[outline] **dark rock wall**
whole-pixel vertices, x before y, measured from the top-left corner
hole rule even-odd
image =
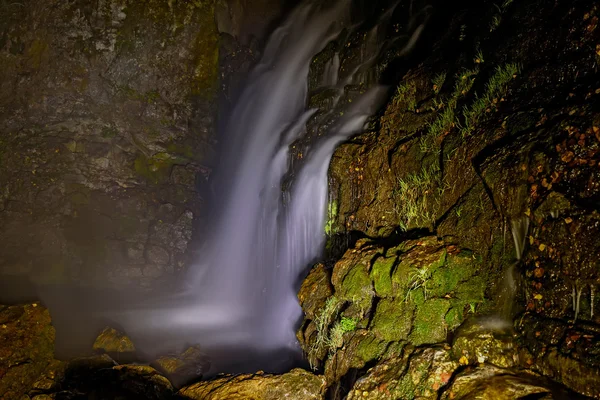
[[[432,235],[438,237],[450,252],[471,252],[479,259],[476,276],[485,277],[482,307],[464,307],[463,315],[495,312],[514,317],[521,346],[532,353],[525,365],[591,397],[600,395],[589,383],[597,379],[600,365],[599,353],[600,277],[598,227],[600,167],[600,92],[598,70],[600,62],[599,7],[594,1],[527,1],[460,3],[450,10],[434,3],[435,13],[449,11],[429,29],[409,59],[391,51],[384,55],[375,70],[381,71],[380,80],[402,73],[381,116],[364,133],[337,148],[330,167],[331,204],[327,230],[333,257],[337,261],[332,274],[318,278],[332,281],[335,290],[329,299],[342,299],[330,313],[341,317],[329,321],[309,313],[299,334],[308,354],[323,362],[330,382],[342,382],[351,375],[360,376],[364,363],[354,363],[356,335],[378,329],[377,311],[386,303],[374,301],[373,313],[359,301],[380,296],[377,290],[377,264],[355,261],[372,258],[370,246],[351,248],[341,260],[339,254],[358,237],[367,237],[378,246],[390,246]],[[347,262],[364,269],[364,295],[344,298],[344,287],[336,287],[336,276]],[[515,292],[504,284],[504,277],[518,257],[511,230],[518,225],[529,227],[517,236],[526,248],[515,268]],[[329,352],[315,353],[320,332],[335,332],[338,325],[345,330]],[[415,321],[403,334],[392,332],[384,340],[401,344],[419,328]],[[452,332],[449,309],[435,310],[447,334]],[[348,43],[341,66],[365,47]],[[513,309],[502,307],[507,297],[517,304]],[[326,308],[326,297],[310,307]],[[454,299],[459,291],[450,291],[441,298]],[[423,285],[434,285],[434,278],[421,278]],[[368,312],[357,317],[352,312],[357,307]],[[567,370],[579,370],[578,379]],[[348,318],[355,318],[357,325],[349,325]],[[403,310],[399,305],[386,314]],[[398,267],[389,268],[393,277]],[[359,83],[369,85],[367,77]],[[326,63],[331,54],[319,62]],[[407,317],[393,319],[406,322]]]
[[[195,182],[204,180],[210,169],[218,77],[219,37],[216,29],[213,0],[188,2],[178,1],[33,1],[0,3],[0,239],[0,273],[11,274],[29,273],[42,283],[80,282],[102,284],[148,283],[154,278],[182,269],[187,263],[194,222],[198,222],[202,201]]]

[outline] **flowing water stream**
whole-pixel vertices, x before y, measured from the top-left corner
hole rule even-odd
[[[338,144],[363,129],[367,119],[381,103],[386,91],[381,87],[373,87],[360,96],[327,133],[313,142],[302,162],[291,171],[289,147],[306,133],[306,123],[316,110],[306,109],[308,89],[307,81],[312,58],[342,31],[350,3],[342,1],[322,11],[309,4],[298,7],[281,27],[274,32],[267,44],[260,62],[250,74],[249,83],[237,102],[221,138],[225,140],[224,151],[213,180],[214,195],[218,201],[206,240],[199,252],[199,258],[189,271],[183,293],[156,306],[121,312],[113,316],[146,352],[158,353],[189,343],[199,343],[205,349],[249,349],[261,354],[288,349],[291,353],[298,352],[294,331],[302,313],[297,298],[297,282],[304,270],[321,255],[325,242],[324,228],[326,216],[328,190],[327,171],[332,154]],[[327,67],[323,83],[330,86],[338,85],[339,58],[337,54]],[[282,192],[282,180],[293,175],[292,185],[286,193]]]

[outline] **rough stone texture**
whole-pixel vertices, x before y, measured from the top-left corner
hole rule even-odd
[[[504,316],[514,320],[522,348],[514,351],[504,347],[510,343],[497,333],[466,337],[455,343],[470,364],[480,359],[503,366],[519,363],[548,375],[579,393],[598,395],[589,389],[599,370],[600,278],[599,257],[600,119],[597,67],[600,60],[598,35],[600,12],[597,3],[588,0],[547,2],[530,0],[522,2],[506,2],[500,7],[486,0],[475,10],[468,7],[450,17],[444,33],[431,38],[424,57],[405,70],[377,124],[337,149],[330,166],[331,214],[327,226],[331,245],[347,248],[348,238],[365,235],[391,248],[407,243],[410,239],[433,235],[442,238],[448,254],[467,249],[478,259],[477,274],[462,275],[461,268],[446,268],[479,288],[475,290],[447,290],[457,279],[441,272],[428,277],[421,267],[413,270],[387,255],[359,262],[360,256],[343,255],[331,274],[336,296],[345,301],[339,315],[358,319],[357,333],[366,328],[381,340],[400,340],[426,344],[445,340],[442,327],[456,328],[474,305],[476,312],[493,309],[493,304],[466,304],[459,316],[454,303],[463,296],[491,300],[499,312],[505,299],[518,304]],[[405,301],[398,301],[398,289],[411,292],[411,275],[421,271],[430,282],[443,277],[444,283],[421,287]],[[519,221],[527,221],[529,231],[517,234],[516,242],[525,242],[525,252],[517,254],[510,228]],[[319,338],[317,324],[304,324],[306,344]],[[503,286],[503,274],[514,269],[519,286]],[[334,51],[325,49],[319,66],[332,59]],[[346,332],[339,354],[355,340]],[[336,365],[357,365],[333,355]],[[375,303],[367,322],[360,313]],[[566,374],[568,364],[582,374]],[[342,65],[350,52],[340,53]],[[517,360],[512,357],[522,351],[525,356]],[[319,105],[319,93],[311,101]],[[412,301],[415,309],[406,308]]]
[[[108,353],[135,353],[135,348],[134,343],[125,334],[114,329],[115,328],[106,327],[98,336],[94,342],[93,347],[93,351]]]
[[[308,313],[297,335],[312,364],[316,366],[324,364],[328,384],[336,382],[350,370],[363,368],[367,363],[377,359],[390,347],[402,342],[417,345],[445,342],[448,333],[460,325],[469,314],[486,310],[487,304],[484,293],[489,284],[485,279],[479,257],[468,251],[461,251],[454,246],[449,248],[432,236],[418,240],[408,241],[399,246],[387,249],[362,240],[335,264],[331,276],[333,293],[327,300],[322,299],[317,312],[313,309]],[[311,288],[317,276],[320,282],[328,276],[319,265],[309,276],[303,288]],[[306,306],[312,303],[302,302]],[[349,326],[347,321],[354,321]]]
[[[96,1],[31,1],[1,4],[0,13],[0,194],[0,273],[30,273],[40,283],[83,282],[96,285],[137,283],[148,284],[152,279],[182,269],[188,258],[187,247],[192,235],[192,222],[199,217],[201,200],[194,182],[210,172],[213,123],[217,85],[218,37],[215,25],[213,0],[178,2],[146,1]]]
[[[485,327],[485,322],[474,321],[459,329],[452,343],[452,351],[455,359],[460,360],[466,364],[488,363],[503,368],[507,368],[514,367],[520,364],[516,344],[514,340],[512,329],[508,328],[492,330]]]
[[[49,311],[37,303],[23,305],[7,306],[0,306],[0,399],[18,399],[27,394],[33,395],[49,391],[54,388],[62,376],[65,364],[54,359],[54,329],[51,325]]]
[[[457,361],[453,361],[447,347],[432,347],[416,352],[410,357],[395,356],[378,364],[357,381],[348,395],[348,400],[367,399],[387,400],[398,399],[437,399],[439,390],[448,384],[455,370],[459,365]]]
[[[201,350],[199,346],[191,346],[182,353],[177,355],[164,356],[157,359],[152,365],[165,375],[176,387],[180,387],[194,380],[198,380],[210,369],[210,361],[207,357]]]
[[[294,400],[317,400],[324,399],[325,377],[315,375],[300,369],[295,369],[283,375],[270,375],[264,374],[229,376],[205,382],[200,382],[180,390],[178,394],[186,399],[209,400],[279,400],[284,398]]]
[[[481,399],[485,400],[500,399],[517,399],[536,394],[551,393],[551,389],[536,381],[534,376],[525,374],[518,375],[497,367],[489,365],[483,365],[473,370],[468,370],[458,375],[452,383],[451,387],[442,395],[442,400],[455,399],[470,400]]]

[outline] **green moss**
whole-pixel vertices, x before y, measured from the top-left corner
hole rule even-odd
[[[479,262],[469,255],[449,256],[447,262],[442,268],[437,268],[432,275],[432,281],[429,287],[432,296],[439,297],[449,294],[457,290],[459,283],[466,281],[477,271],[480,266]]]
[[[350,270],[343,279],[340,290],[340,297],[344,300],[350,301],[358,304],[362,310],[366,310],[370,307],[373,294],[372,284],[366,266],[363,264],[358,264],[353,267]]]
[[[474,276],[460,286],[457,291],[457,297],[467,303],[479,303],[484,301],[484,295],[486,287],[486,279],[481,276]]]
[[[325,231],[326,235],[330,236],[331,234],[336,233],[337,230],[334,224],[335,224],[338,213],[338,205],[337,201],[332,201],[328,203],[327,213],[328,211],[327,217],[327,221],[325,227]]]
[[[445,317],[451,305],[449,300],[445,299],[431,299],[426,301],[423,305],[417,308],[414,323],[414,327],[410,335],[410,339],[414,345],[437,343],[446,340],[447,328]]]
[[[405,302],[400,298],[394,299],[383,299],[378,302],[372,322],[372,331],[377,337],[389,342],[404,340],[408,337],[411,327],[412,318],[414,311],[414,304],[411,302]]]
[[[444,318],[449,330],[455,329],[462,323],[464,318],[463,311],[463,306],[462,302],[457,305],[453,303],[453,307],[449,310]]]
[[[194,152],[193,148],[189,145],[179,144],[173,143],[169,143],[167,146],[167,152],[175,156],[182,156],[188,159],[194,159]]]
[[[394,257],[387,258],[379,257],[374,263],[370,273],[374,286],[376,294],[380,297],[387,297],[392,295],[393,288],[392,287],[392,271],[396,258]]]
[[[34,69],[39,69],[44,61],[48,59],[48,50],[49,48],[48,43],[43,40],[39,39],[35,39],[29,48],[27,52],[29,65]]]
[[[379,339],[373,335],[369,333],[363,338],[357,346],[355,351],[355,355],[359,358],[366,363],[379,357],[385,351],[386,347],[386,342]]]
[[[159,153],[150,158],[143,155],[138,156],[134,163],[134,168],[137,174],[146,179],[149,183],[158,184],[166,183],[169,179],[172,167],[174,162],[168,154],[164,153]]]
[[[112,138],[117,136],[118,132],[118,131],[115,127],[111,126],[104,126],[101,131],[101,136],[104,138]]]

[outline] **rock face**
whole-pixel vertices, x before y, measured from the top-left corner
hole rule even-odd
[[[225,377],[192,385],[180,390],[179,395],[186,399],[205,400],[218,400],[222,399],[235,400],[278,400],[283,398],[297,400],[317,400],[324,399],[325,379],[321,376],[317,376],[300,369],[295,369],[283,375],[266,375],[262,374]]]
[[[181,269],[186,263],[193,222],[199,216],[202,201],[195,183],[208,173],[211,159],[218,72],[218,41],[212,0],[189,2],[144,1],[73,2],[32,1],[2,5],[0,28],[0,196],[0,274],[30,273],[39,283],[81,282],[100,286],[108,284],[147,284],[155,278]]]
[[[600,397],[594,382],[600,372],[598,356],[600,306],[597,293],[600,282],[598,228],[600,167],[600,122],[597,71],[600,55],[597,31],[600,10],[593,1],[530,1],[520,2],[482,2],[477,8],[449,9],[443,34],[423,39],[424,54],[404,68],[390,100],[377,123],[369,125],[366,132],[339,147],[330,164],[330,215],[325,228],[332,262],[311,271],[298,294],[307,316],[297,334],[312,365],[323,368],[333,396],[371,396],[375,387],[393,379],[378,368],[392,358],[400,376],[410,363],[414,347],[447,342],[454,361],[471,367],[463,374],[475,380],[471,395],[456,386],[456,396],[494,398],[547,395],[549,386],[538,375],[544,375],[585,396]],[[349,40],[337,54],[333,44],[314,60],[313,79],[317,82],[325,66],[338,56],[340,66],[349,65],[366,47]],[[411,394],[401,394],[399,379],[394,381],[392,390],[380,398],[411,398],[431,395],[413,386]],[[491,313],[505,318],[482,320],[458,333],[454,331],[468,316]],[[390,50],[375,70],[375,75],[393,64],[398,54]],[[499,393],[476,376],[481,373],[497,384]],[[310,103],[321,104],[326,94],[317,92]],[[365,74],[356,85],[366,87],[371,82]],[[471,254],[467,265],[452,261]],[[525,376],[511,369],[524,368],[530,371]],[[470,376],[479,362],[487,366]],[[389,79],[397,71],[388,71],[381,79]],[[355,244],[355,237],[369,237]],[[557,22],[566,29],[557,31]]]

